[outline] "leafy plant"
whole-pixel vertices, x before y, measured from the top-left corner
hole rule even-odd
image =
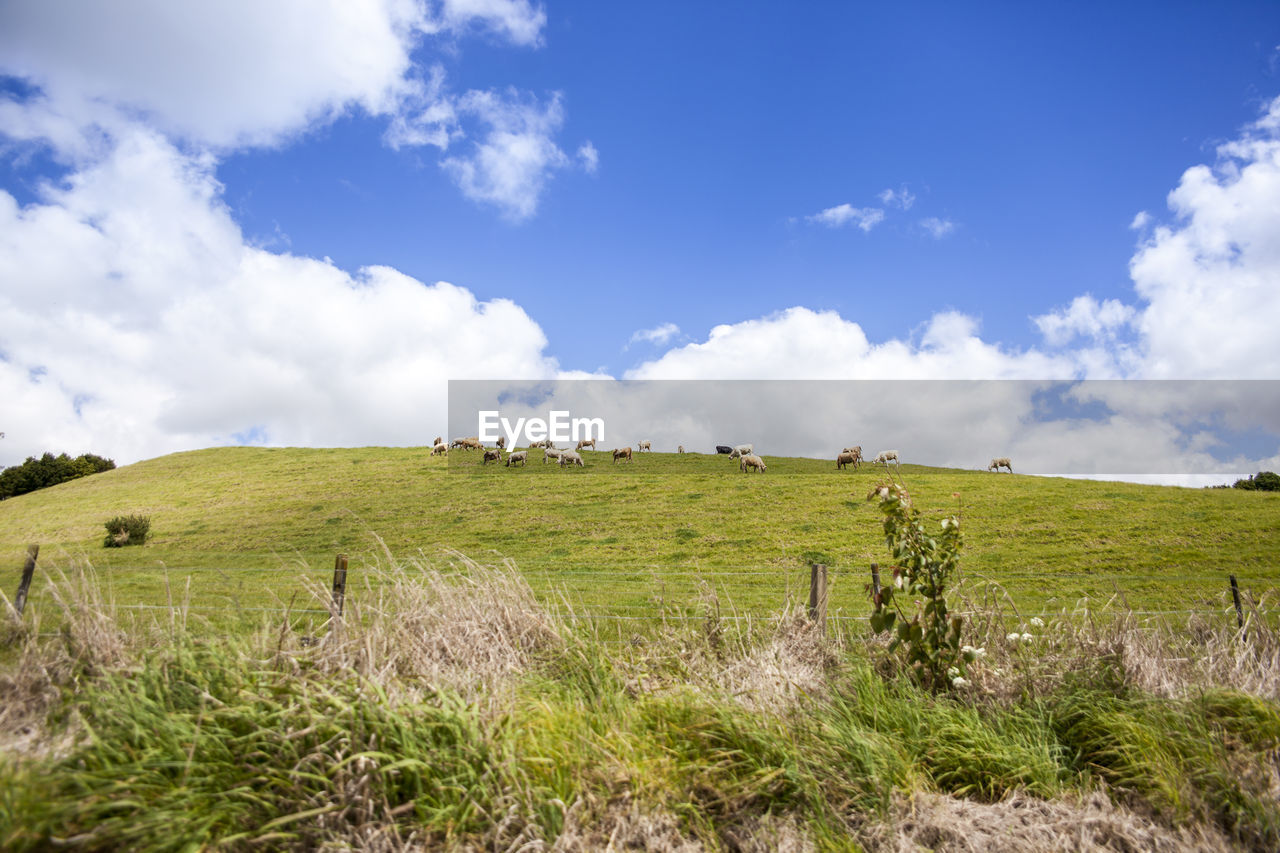
[[[104,524],[108,534],[104,541],[104,547],[119,547],[144,544],[150,529],[150,520],[148,516],[131,515],[125,516],[116,516]]]
[[[868,494],[868,500],[879,500],[886,542],[895,561],[892,583],[873,594],[874,610],[869,624],[876,633],[895,631],[889,652],[905,649],[905,660],[918,682],[927,689],[939,690],[966,686],[965,664],[974,652],[961,648],[962,617],[949,615],[945,594],[951,578],[957,568],[962,541],[959,519],[955,515],[942,519],[938,533],[930,532],[904,486],[894,483],[881,483]],[[898,593],[914,598],[914,612],[909,616],[900,603]]]

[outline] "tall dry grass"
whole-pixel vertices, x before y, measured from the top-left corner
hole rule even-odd
[[[539,601],[513,564],[485,566],[458,556],[444,565],[386,554],[347,595],[346,612],[318,631],[289,616],[243,636],[220,636],[201,627],[182,601],[146,622],[121,615],[87,566],[53,578],[58,630],[11,629],[0,692],[0,726],[9,738],[0,761],[0,848],[179,849],[189,846],[296,849],[713,850],[915,849],[998,850],[1274,849],[1280,838],[1280,708],[1277,704],[1275,614],[1256,604],[1246,631],[1215,623],[1143,624],[1124,611],[1057,613],[1040,626],[996,607],[977,613],[969,641],[987,649],[969,688],[949,696],[931,696],[897,675],[881,641],[852,629],[825,635],[796,611],[756,620],[729,620],[732,609],[707,593],[702,617],[617,638],[562,606],[555,612]],[[330,590],[317,585],[312,593],[327,606]]]

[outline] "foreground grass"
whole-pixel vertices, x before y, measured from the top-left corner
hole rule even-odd
[[[770,458],[766,476],[741,475],[724,457],[645,453],[631,465],[612,465],[606,453],[587,454],[588,468],[564,471],[535,462],[525,470],[450,464],[416,448],[300,449],[219,448],[149,460],[0,503],[0,589],[14,589],[27,543],[40,542],[45,565],[93,564],[121,603],[166,604],[189,588],[193,607],[279,606],[311,580],[323,580],[339,551],[357,556],[422,554],[435,560],[454,549],[487,560],[514,559],[541,597],[566,597],[580,607],[607,606],[611,613],[653,614],[656,607],[690,607],[710,588],[748,612],[765,612],[806,596],[810,561],[832,566],[832,611],[865,615],[867,567],[883,555],[879,520],[863,498],[884,470],[836,471],[829,460]],[[1058,609],[1085,597],[1100,601],[1120,594],[1134,610],[1220,608],[1228,571],[1257,596],[1280,583],[1280,496],[1231,490],[1204,491],[905,466],[899,473],[928,514],[961,511],[970,544],[962,569],[976,597],[989,582],[1025,610]],[[103,521],[122,512],[150,515],[153,538],[142,548],[103,549]],[[38,586],[31,606],[47,603]]]
[[[823,640],[806,621],[784,615],[739,631],[707,611],[703,621],[617,647],[545,610],[518,574],[471,565],[460,575],[398,565],[387,572],[383,598],[316,643],[282,622],[250,635],[214,641],[183,629],[182,616],[128,629],[116,620],[89,577],[68,578],[56,591],[66,610],[60,637],[42,640],[35,631],[11,637],[13,660],[0,684],[0,734],[38,733],[0,759],[0,847],[6,849],[173,850],[202,848],[554,849],[883,849],[990,831],[1006,804],[1018,804],[1020,818],[1001,826],[990,849],[1275,849],[1280,843],[1275,754],[1280,747],[1280,638],[1258,626],[1245,636],[1204,628],[1156,637],[1122,622],[1089,628],[1048,625],[1033,644],[1002,644],[999,635],[972,635],[990,649],[969,690],[953,695],[925,694],[887,664],[882,647],[852,634]],[[981,810],[971,827],[955,820],[955,806]]]

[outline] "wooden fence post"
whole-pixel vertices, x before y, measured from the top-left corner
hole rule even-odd
[[[30,544],[28,549],[20,584],[13,605],[17,617],[21,618],[23,614],[35,568],[39,550],[39,544]]]
[[[332,600],[335,618],[340,620],[343,614],[345,595],[345,589],[348,563],[346,555],[340,554],[336,556],[332,589]]]
[[[818,624],[820,632],[825,632],[827,609],[827,567],[822,564],[811,564],[811,582],[808,611],[810,619]]]
[[[1232,573],[1229,578],[1234,605],[1237,615],[1238,627],[1243,630],[1244,624],[1244,618],[1239,590],[1236,577]]]

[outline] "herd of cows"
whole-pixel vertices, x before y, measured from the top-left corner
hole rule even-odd
[[[573,450],[556,448],[551,440],[531,442],[529,448],[522,450],[513,449],[504,459],[505,438],[499,437],[494,448],[488,448],[476,436],[456,439],[446,444],[442,436],[435,439],[431,456],[447,455],[451,449],[482,451],[482,464],[498,462],[510,467],[527,466],[530,450],[543,449],[542,463],[553,462],[562,467],[586,467],[581,451],[588,449],[596,451],[596,439],[580,440]],[[739,461],[739,470],[744,473],[767,471],[767,466],[762,457],[756,454],[751,443],[736,446],[716,445],[716,453]],[[855,469],[865,461],[860,444],[843,448],[836,458],[836,466],[839,471],[851,465]],[[634,461],[633,448],[629,447],[611,449],[612,463]],[[897,450],[879,452],[870,464],[900,464]],[[992,458],[988,470],[998,471],[1004,467],[1012,474],[1010,457]],[[643,441],[638,443],[634,453],[652,451],[652,441]],[[676,451],[680,454],[687,452],[681,444]]]

